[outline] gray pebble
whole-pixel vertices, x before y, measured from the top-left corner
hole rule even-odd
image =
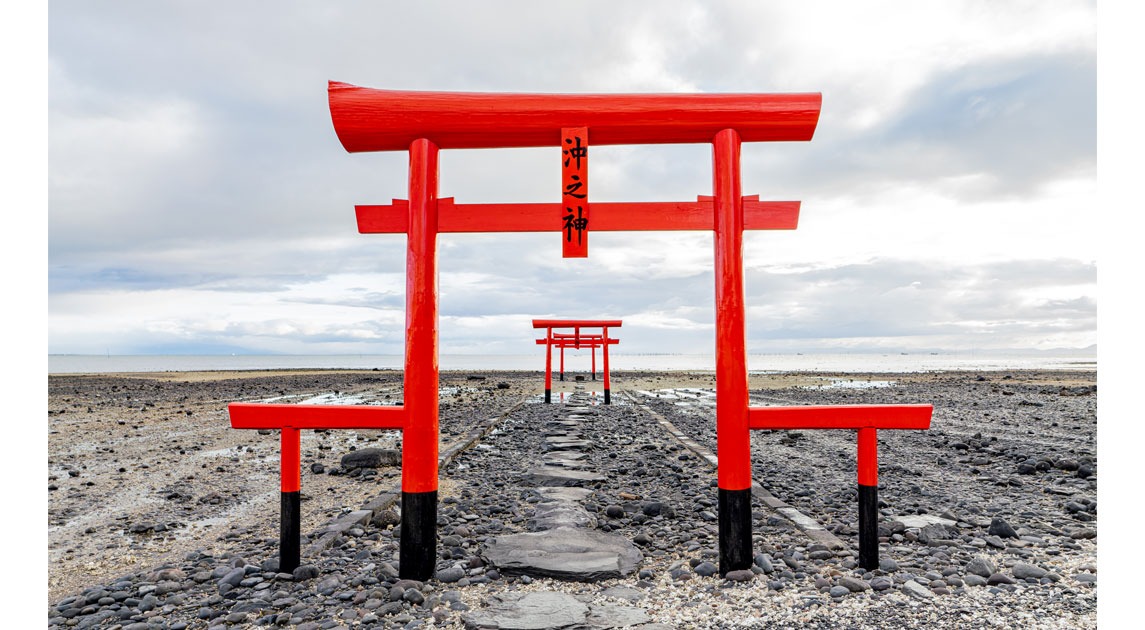
[[[871,579],[870,585],[873,590],[878,591],[883,591],[893,587],[893,580],[885,576],[877,576]]]
[[[1000,572],[993,574],[987,578],[987,584],[991,585],[1006,584],[1014,584],[1014,579]]]
[[[737,570],[733,571],[729,571],[725,574],[724,578],[731,581],[742,582],[750,581],[754,579],[755,573],[750,570]]]
[[[444,583],[454,583],[466,576],[465,575],[465,570],[459,567],[448,567],[437,572],[436,579]]]
[[[718,572],[718,568],[711,562],[704,561],[693,568],[694,572],[698,575],[705,577],[710,577]]]
[[[1039,579],[1043,577],[1047,574],[1046,570],[1036,566],[1019,562],[1014,565],[1011,570],[1015,578],[1022,579],[1030,578]]]
[[[296,581],[303,581],[315,578],[319,575],[319,570],[316,566],[309,564],[297,566],[292,573],[292,578]]]
[[[987,578],[992,574],[997,572],[997,567],[989,558],[982,556],[976,556],[968,562],[964,569],[967,573]]]
[[[1097,575],[1090,573],[1082,573],[1074,575],[1074,578],[1076,581],[1087,584],[1096,584],[1097,580]]]
[[[985,586],[987,583],[987,577],[980,576],[975,574],[971,574],[966,576],[964,581],[967,586]]]

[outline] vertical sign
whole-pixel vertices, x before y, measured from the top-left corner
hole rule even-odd
[[[588,235],[589,217],[588,194],[588,130],[585,126],[580,128],[562,128],[562,202],[561,206],[562,256],[566,258],[577,257],[588,257]]]

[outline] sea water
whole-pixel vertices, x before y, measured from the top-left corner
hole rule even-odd
[[[1096,371],[1098,362],[1094,356],[1076,355],[949,353],[866,353],[828,354],[809,353],[805,354],[753,354],[748,356],[748,370],[753,373],[786,372],[838,372],[849,373],[872,372],[903,373],[954,370],[989,370],[1042,369]],[[401,355],[61,355],[48,355],[49,374],[296,369],[356,369],[401,370],[404,363]],[[610,371],[713,371],[715,363],[713,355],[671,354],[630,354],[610,353]],[[544,371],[544,355],[542,351],[535,355],[440,355],[438,364],[442,370],[511,370]],[[591,356],[569,353],[565,363],[566,373],[588,372],[591,368]],[[596,365],[598,373],[602,370],[602,361],[598,355]]]

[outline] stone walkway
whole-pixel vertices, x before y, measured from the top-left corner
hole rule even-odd
[[[562,407],[557,418],[548,422],[544,429],[546,451],[540,465],[527,471],[521,482],[533,486],[540,498],[529,524],[532,531],[496,537],[485,544],[484,555],[502,574],[546,577],[574,581],[594,581],[622,577],[634,573],[643,561],[643,553],[625,537],[595,530],[598,520],[581,505],[594,491],[586,485],[606,479],[602,475],[586,470],[582,460],[594,444],[581,433],[581,424],[589,402],[581,386]],[[649,621],[647,614],[639,607],[616,604],[589,605],[568,594],[550,591],[540,591],[526,594],[507,594],[489,601],[486,609],[463,616],[467,628],[514,629],[547,628],[609,628],[639,625]]]

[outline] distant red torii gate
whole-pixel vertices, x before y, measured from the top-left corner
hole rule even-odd
[[[611,404],[610,391],[609,346],[618,344],[620,340],[608,337],[609,328],[618,328],[622,326],[622,320],[537,319],[533,319],[533,329],[546,329],[545,338],[536,340],[537,345],[546,345],[545,394],[545,403],[551,403],[552,376],[552,347],[560,347],[560,380],[564,381],[564,349],[588,347],[593,354],[593,377],[595,381],[595,347],[602,347],[604,404]],[[600,329],[600,333],[581,333],[582,329]],[[561,333],[553,331],[571,329],[574,333]]]
[[[596,381],[596,349],[605,345],[602,339],[592,340],[583,340],[578,343],[558,338],[554,336],[553,344],[561,349],[560,380],[564,381],[564,349],[569,348],[578,349],[589,348],[591,356],[591,380]],[[608,344],[612,345],[619,344],[619,339],[609,339]],[[544,339],[540,339],[535,342],[540,345],[544,345],[548,342]]]
[[[595,381],[597,372],[596,365],[596,349],[602,347],[604,344],[602,340],[587,340],[577,343],[555,338],[551,340],[543,339],[535,340],[537,345],[549,345],[560,349],[559,381],[564,381],[564,349],[590,349],[591,359],[591,380]],[[609,339],[609,345],[619,344],[619,339]]]
[[[712,230],[715,244],[716,404],[719,505],[720,573],[751,567],[750,429],[780,427],[765,420],[777,408],[749,409],[745,339],[742,234],[744,229],[796,229],[799,201],[765,201],[740,193],[740,148],[742,142],[810,140],[818,123],[821,94],[502,94],[388,91],[330,82],[328,89],[331,117],[337,137],[348,152],[409,151],[409,198],[386,205],[356,205],[359,232],[407,234],[406,341],[402,407],[230,404],[229,409],[234,428],[279,428],[282,432],[282,568],[297,564],[299,459],[297,431],[308,428],[394,429],[403,431],[402,504],[399,570],[401,577],[423,580],[433,575],[436,556],[438,449],[438,354],[437,233],[552,231],[561,235],[563,257],[587,257],[589,231]],[[713,149],[713,194],[690,202],[589,203],[587,162],[590,130],[594,145],[710,143]],[[438,150],[543,146],[562,148],[561,202],[524,204],[461,204],[438,196]],[[873,447],[870,430],[884,411],[893,414],[896,406],[855,407],[829,407],[804,424],[809,428],[853,428],[860,424],[860,453]],[[919,406],[914,412],[929,422],[930,406]],[[293,532],[293,556],[288,556],[289,530]],[[861,422],[835,422],[861,414]],[[923,428],[917,418],[909,428]]]

